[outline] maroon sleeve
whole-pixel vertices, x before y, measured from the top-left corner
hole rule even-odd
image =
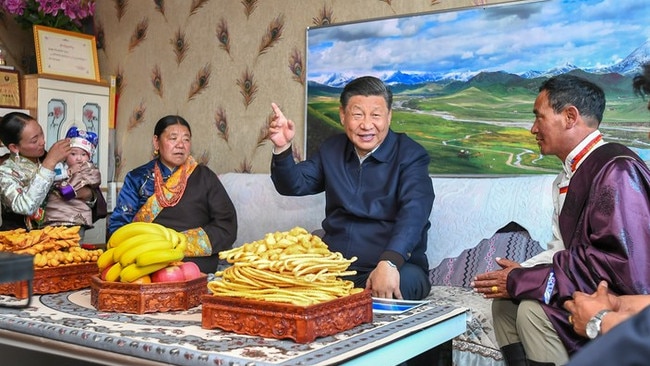
[[[507,280],[507,291],[512,298],[519,299],[534,299],[542,301],[546,287],[547,281],[552,268],[550,264],[544,264],[527,268],[514,268],[509,274]]]

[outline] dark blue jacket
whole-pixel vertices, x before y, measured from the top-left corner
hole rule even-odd
[[[400,266],[406,261],[419,266],[425,271],[429,269],[425,252],[427,248],[427,232],[430,226],[429,218],[434,198],[434,194],[428,170],[430,159],[425,149],[406,135],[390,131],[379,148],[360,164],[353,145],[345,134],[336,135],[323,142],[319,150],[311,159],[295,164],[290,149],[272,158],[271,177],[278,192],[283,195],[298,196],[315,194],[326,191],[326,217],[321,225],[326,233],[323,240],[333,252],[340,252],[347,258],[358,257],[349,269],[360,271],[372,271],[380,260],[390,259]]]

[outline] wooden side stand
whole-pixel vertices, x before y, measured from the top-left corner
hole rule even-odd
[[[3,268],[0,272],[0,288],[3,283],[22,283],[26,288],[26,294],[20,294],[26,296],[16,296],[20,299],[27,298],[26,304],[11,305],[7,304],[0,304],[0,306],[18,308],[28,307],[31,303],[31,299],[34,271],[34,260],[32,255],[17,254],[9,252],[0,252],[0,268]]]
[[[29,281],[25,281],[25,277],[18,280],[12,281],[5,283],[0,283],[0,294],[7,295],[12,295],[20,299],[29,298],[33,294],[47,294],[82,289],[90,286],[91,276],[97,273],[98,271],[96,262],[64,265],[56,267],[34,269],[33,256],[29,255],[31,269]]]

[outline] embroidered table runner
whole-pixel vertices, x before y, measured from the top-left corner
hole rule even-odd
[[[23,309],[0,308],[0,329],[47,338],[91,348],[177,365],[219,365],[236,364],[259,365],[326,365],[340,362],[385,345],[395,340],[463,313],[467,309],[430,304],[399,315],[375,314],[373,322],[361,325],[333,336],[318,338],[313,343],[299,344],[292,341],[248,336],[217,330],[201,329],[201,306],[186,311],[137,315],[120,313],[98,312],[90,304],[90,289],[77,291],[35,296],[30,307]],[[12,298],[2,297],[3,302]]]

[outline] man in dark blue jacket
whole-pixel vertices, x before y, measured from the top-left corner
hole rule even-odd
[[[295,131],[293,122],[285,117],[277,105],[273,104],[274,116],[270,126],[270,137],[275,146],[271,169],[271,177],[278,192],[284,195],[298,196],[315,194],[326,191],[326,217],[322,224],[324,232],[323,240],[332,252],[341,252],[345,258],[358,257],[349,269],[358,271],[352,279],[357,287],[370,289],[375,297],[406,299],[422,299],[428,295],[430,288],[428,277],[427,244],[427,233],[430,226],[429,217],[434,198],[434,194],[428,170],[430,159],[425,149],[406,135],[390,130],[392,110],[392,93],[382,81],[374,77],[364,76],[351,81],[344,89],[340,97],[340,119],[345,131],[324,141],[314,156],[300,163],[294,161],[291,146]]]

